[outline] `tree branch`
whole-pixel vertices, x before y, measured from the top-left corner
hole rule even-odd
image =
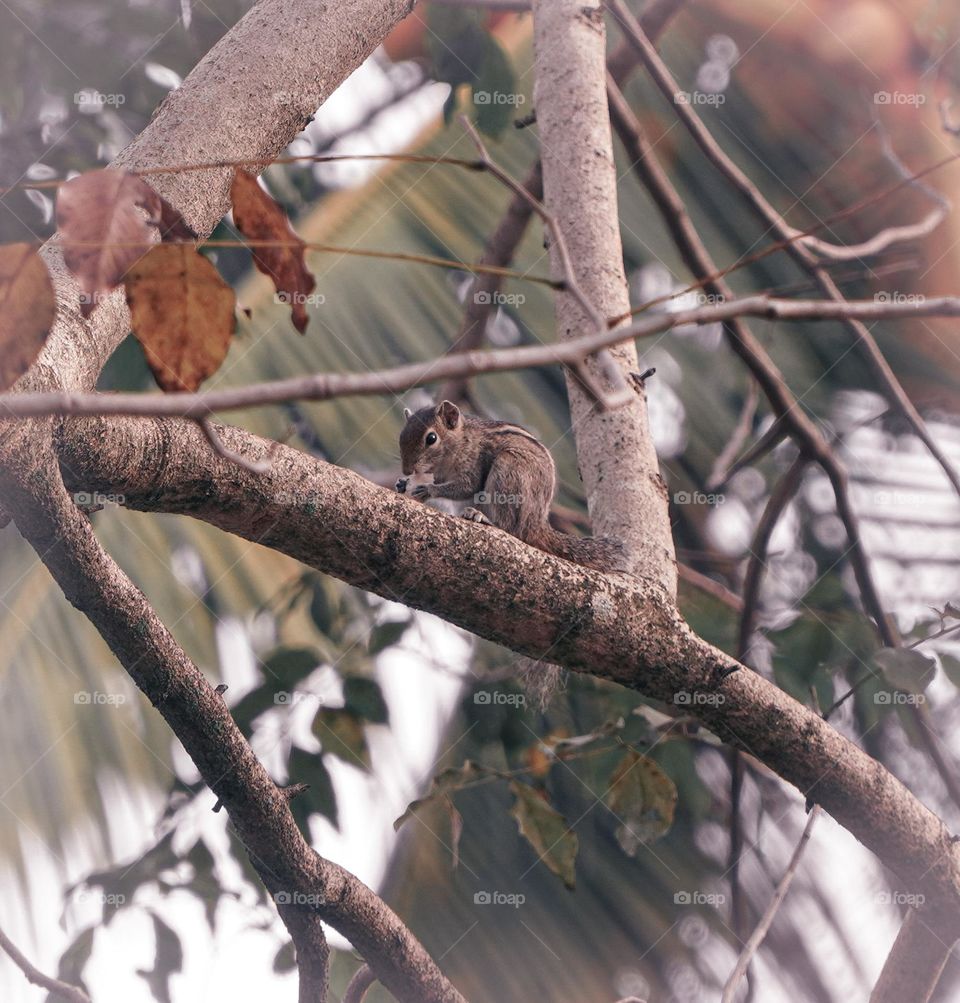
[[[84,991],[77,987],[48,976],[41,972],[23,955],[2,930],[0,930],[0,947],[11,959],[16,966],[21,970],[28,981],[72,1003],[91,1003],[90,998]]]
[[[951,952],[953,942],[949,935],[943,937],[935,926],[935,920],[910,908],[892,946],[870,998],[870,1003],[927,1003],[932,997]]]
[[[534,0],[535,103],[541,147],[545,200],[570,250],[551,242],[551,259],[555,275],[575,267],[584,296],[602,318],[622,316],[630,307],[620,236],[615,168],[605,88],[606,36],[601,7],[585,7],[580,0]],[[676,595],[677,574],[664,485],[649,430],[646,403],[640,393],[626,406],[610,414],[599,413],[580,385],[567,374],[567,388],[579,467],[595,532],[623,541],[634,567],[659,580],[669,595]],[[594,319],[572,295],[560,294],[554,302],[559,343],[570,345]],[[638,370],[636,346],[624,341],[611,353],[623,376]],[[595,359],[586,364],[600,376]]]
[[[777,885],[773,896],[759,923],[742,950],[735,967],[724,988],[721,1003],[733,1003],[736,989],[749,968],[750,962],[766,936],[779,908],[784,900],[798,868],[805,848],[810,838],[813,826],[819,814],[819,806],[813,806],[804,829],[785,872]],[[901,1003],[907,997],[901,997]]]
[[[656,313],[623,326],[553,344],[451,354],[435,360],[364,372],[322,373],[223,390],[193,393],[84,393],[49,391],[0,393],[0,413],[9,419],[50,415],[90,416],[100,414],[181,417],[199,420],[215,413],[294,400],[328,400],[341,397],[397,394],[418,386],[446,379],[554,365],[575,365],[587,354],[683,326],[725,322],[748,316],[772,320],[803,320],[828,321],[850,317],[877,319],[928,316],[960,316],[960,297],[931,297],[918,302],[858,300],[793,300],[754,295],[670,313]],[[810,436],[820,436],[814,424],[796,404],[781,375],[745,326],[730,326],[745,333],[736,349],[742,357],[750,356],[750,367],[780,415],[789,414],[790,428],[807,423]]]
[[[677,115],[710,161],[743,196],[752,210],[786,245],[786,250],[813,278],[823,294],[838,304],[845,298],[827,270],[823,267],[802,240],[795,240],[796,233],[749,179],[726,154],[710,133],[691,105],[674,101],[679,89],[669,70],[639,24],[621,0],[609,0],[609,7],[664,97],[673,104]],[[960,475],[930,434],[922,418],[884,357],[870,331],[853,317],[845,317],[845,324],[864,353],[891,404],[895,406],[943,470],[956,492],[960,496]]]
[[[944,824],[884,768],[805,707],[755,673],[743,670],[724,676],[731,659],[691,633],[664,591],[650,580],[590,571],[533,549],[497,529],[455,519],[290,448],[279,446],[270,473],[256,476],[203,449],[202,433],[190,422],[100,418],[68,422],[62,448],[68,488],[124,494],[130,508],[188,514],[292,556],[310,566],[389,599],[438,614],[460,626],[535,659],[549,649],[551,661],[621,683],[670,704],[677,692],[709,691],[724,698],[701,705],[701,717],[722,739],[758,758],[833,815],[911,887],[951,918],[942,929],[945,938],[960,925],[960,854]],[[233,427],[216,429],[228,447],[252,460],[263,459],[271,444]],[[490,603],[491,584],[509,601]]]

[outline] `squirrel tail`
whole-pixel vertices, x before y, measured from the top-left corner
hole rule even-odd
[[[554,555],[580,565],[609,573],[629,570],[629,559],[626,549],[621,542],[609,537],[577,537],[557,530],[548,525],[542,528],[535,537],[528,540],[529,543]]]

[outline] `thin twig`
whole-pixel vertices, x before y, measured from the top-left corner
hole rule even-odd
[[[617,19],[656,84],[666,98],[674,103],[676,114],[710,161],[744,197],[757,216],[780,238],[788,241],[786,250],[815,280],[825,296],[838,303],[845,299],[829,273],[802,242],[792,242],[792,228],[746,175],[726,154],[704,124],[691,105],[676,102],[674,98],[679,91],[676,81],[637,21],[621,0],[609,0],[608,7]],[[960,496],[960,475],[930,434],[923,419],[901,385],[869,330],[854,317],[844,317],[845,324],[866,356],[891,403],[895,405],[912,429],[941,467],[956,491]]]
[[[727,443],[715,460],[706,481],[707,491],[714,491],[724,484],[731,474],[731,467],[750,435],[756,413],[759,397],[758,386],[755,380],[750,378],[747,391],[738,420]]]
[[[347,986],[342,999],[342,1003],[363,1003],[368,991],[376,981],[376,977],[368,965],[364,964],[355,972]]]
[[[218,455],[231,462],[255,474],[265,474],[271,469],[271,454],[266,461],[252,461],[226,447],[217,434],[211,423],[209,417],[200,417],[197,422],[207,440]]]
[[[820,807],[816,804],[811,811],[802,834],[784,874],[777,886],[773,897],[755,930],[743,948],[733,971],[724,988],[721,1003],[733,1003],[735,992],[741,980],[746,973],[753,957],[764,939],[787,893],[799,866],[803,853],[810,838],[813,826],[820,813]]]
[[[597,332],[605,332],[608,328],[607,319],[584,293],[578,281],[562,230],[553,214],[520,183],[505,171],[492,159],[479,134],[467,117],[462,115],[463,126],[476,144],[484,168],[517,196],[526,200],[534,213],[540,217],[548,231],[559,260],[565,289],[574,298]],[[588,393],[606,409],[613,409],[631,402],[635,396],[619,367],[607,351],[597,352],[597,362],[613,390],[608,391],[599,385],[582,358],[568,360],[568,366]]]
[[[29,982],[64,998],[72,1003],[91,1003],[90,998],[84,991],[79,988],[44,974],[35,967],[29,961],[10,940],[2,930],[0,930],[0,946],[23,973]]]
[[[628,340],[647,337],[678,327],[731,321],[746,316],[775,320],[834,320],[847,317],[878,319],[929,316],[960,316],[960,297],[933,297],[917,302],[887,302],[847,300],[784,300],[758,295],[642,318],[630,324],[557,343],[465,353],[373,371],[340,373],[322,373],[222,390],[193,393],[137,393],[7,392],[0,395],[0,409],[5,417],[35,417],[41,415],[126,415],[180,417],[196,420],[219,412],[296,400],[327,400],[340,397],[397,394],[417,386],[460,376],[519,370],[559,364],[575,366],[583,357]],[[815,443],[819,434],[805,412],[797,406],[781,375],[752,336],[748,345],[735,350],[753,356],[751,368],[766,393],[779,402],[778,411],[790,413],[790,421],[797,427],[806,423]],[[813,451],[820,462],[820,448]]]

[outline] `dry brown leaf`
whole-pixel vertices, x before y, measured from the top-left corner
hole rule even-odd
[[[140,178],[122,170],[104,169],[82,174],[62,185],[59,190],[56,211],[66,265],[79,280],[81,287],[81,313],[87,317],[98,301],[98,295],[114,288],[122,281],[126,272],[149,248],[153,241],[153,229],[161,218],[160,196]]]
[[[234,328],[235,294],[210,262],[190,246],[179,244],[156,245],[128,270],[125,283],[134,334],[143,346],[151,369],[159,385],[166,391],[195,391],[201,382],[217,370],[226,355]]]
[[[37,252],[27,243],[0,246],[0,390],[7,390],[35,361],[53,324],[56,312],[55,292],[47,268]]]
[[[292,228],[284,211],[259,185],[255,178],[245,171],[237,169],[231,189],[234,221],[239,231],[250,241],[279,241],[291,243],[290,247],[251,247],[253,258],[258,269],[271,278],[282,302],[290,303],[293,324],[300,333],[304,333],[309,320],[306,308],[308,298],[315,286],[314,277],[306,267],[304,259],[305,245]]]

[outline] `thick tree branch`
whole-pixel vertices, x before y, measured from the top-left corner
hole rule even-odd
[[[870,1003],[927,1003],[932,997],[952,949],[952,939],[937,927],[931,918],[911,909],[907,914],[870,997]]]
[[[544,654],[571,669],[608,678],[670,704],[678,691],[715,693],[723,699],[702,705],[701,718],[724,740],[760,759],[846,826],[941,917],[944,938],[960,927],[960,854],[944,824],[883,767],[806,708],[754,672],[723,673],[732,660],[691,633],[664,590],[653,581],[594,573],[526,546],[497,529],[454,519],[366,481],[360,476],[285,447],[278,448],[269,474],[256,476],[203,449],[202,433],[190,422],[101,418],[67,422],[63,459],[70,489],[123,493],[130,508],[185,513],[285,553],[313,567],[392,600],[436,613],[456,624],[531,657]],[[228,447],[252,460],[262,459],[272,445],[238,429],[223,427],[217,431]],[[495,604],[488,599],[493,586],[499,598]]]
[[[581,0],[534,0],[535,102],[543,168],[545,202],[562,231],[584,295],[602,317],[619,317],[630,310],[619,225],[615,168],[606,95],[606,34],[601,7],[584,6]],[[661,582],[667,593],[675,597],[677,584],[676,563],[667,510],[667,496],[649,430],[646,403],[642,395],[614,413],[600,413],[578,383],[567,374],[567,387],[579,467],[595,532],[624,541],[636,570]],[[574,297],[562,293],[555,299],[558,341],[567,343],[589,328],[592,319]],[[625,375],[638,369],[636,347],[625,341],[610,353]],[[554,273],[564,273],[568,264],[563,248],[552,242],[550,249]],[[594,359],[587,363],[598,379],[603,375]]]

